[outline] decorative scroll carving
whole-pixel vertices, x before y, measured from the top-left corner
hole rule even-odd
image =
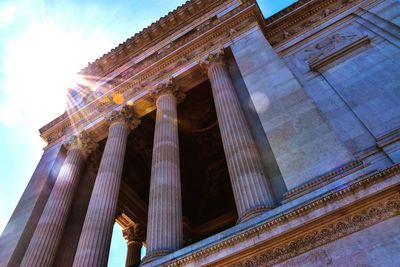
[[[132,107],[126,105],[126,106],[121,107],[123,108],[117,111],[113,111],[106,119],[106,121],[110,122],[111,124],[116,123],[122,123],[126,125],[128,127],[133,130],[134,129],[140,124],[140,120],[137,117],[137,116]]]
[[[65,143],[65,147],[69,150],[70,149],[81,149],[86,155],[90,155],[92,153],[97,149],[98,145],[97,143],[93,141],[93,139],[90,135],[90,134],[85,131],[83,131],[78,134],[78,136],[74,135],[69,138]]]
[[[168,81],[160,83],[159,85],[150,91],[151,97],[155,103],[160,96],[161,96],[165,94],[171,94],[175,96],[178,102],[180,102],[184,100],[185,96],[185,94],[181,92],[181,91],[178,84],[171,78]]]
[[[141,224],[136,224],[129,226],[129,227],[122,230],[123,236],[126,241],[127,241],[128,245],[131,243],[135,243],[134,242],[142,244],[145,238],[145,235],[143,230],[140,225]]]
[[[211,65],[216,63],[219,64],[226,64],[225,60],[225,53],[223,47],[216,52],[212,53],[207,56],[205,60],[201,60],[199,63],[200,67],[204,70],[203,71],[207,73],[209,68]]]
[[[400,196],[396,196],[398,197],[376,203],[376,204],[349,216],[346,216],[335,222],[321,228],[315,229],[311,232],[304,234],[276,247],[269,249],[241,262],[229,266],[234,267],[243,267],[270,266],[294,257],[300,254],[355,232],[394,216],[400,211]]]

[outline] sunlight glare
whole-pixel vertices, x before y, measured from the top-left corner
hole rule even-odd
[[[28,116],[32,118],[28,120],[34,125],[43,125],[55,117],[61,115],[64,111],[66,107],[66,94],[67,88],[73,87],[77,82],[87,86],[88,84],[85,79],[76,75],[80,68],[85,66],[93,53],[91,53],[93,44],[101,38],[97,32],[90,36],[80,36],[79,31],[69,32],[61,29],[54,24],[44,23],[31,25],[21,37],[9,43],[5,60],[6,68],[6,82],[5,91],[9,103],[0,109],[0,122],[2,121],[7,125],[12,127],[20,122],[15,118],[11,121],[3,116],[7,107],[14,107],[16,113],[20,114],[19,119]]]

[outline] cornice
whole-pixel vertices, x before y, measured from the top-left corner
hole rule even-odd
[[[219,5],[223,4],[226,0],[191,0],[178,7],[144,29],[116,47],[92,63],[89,63],[87,67],[81,70],[80,74],[97,77],[103,77],[117,66],[121,65],[128,59],[136,56],[166,37],[166,36],[183,28],[183,27]]]
[[[212,51],[222,47],[250,26],[262,20],[262,16],[255,4],[250,1],[243,4],[224,15],[215,19],[199,28],[184,39],[181,39],[177,46],[158,54],[153,58],[150,57],[131,68],[129,75],[125,74],[127,77],[123,79],[116,77],[114,86],[103,95],[95,99],[79,110],[64,117],[61,121],[58,118],[56,123],[51,123],[52,126],[42,128],[41,136],[49,143],[55,142],[59,138],[75,129],[87,129],[87,125],[91,124],[95,124],[98,119],[105,116],[119,106],[111,102],[103,103],[103,96],[117,92],[123,95],[126,100],[134,99],[137,101],[145,99],[148,95],[151,89],[173,76],[179,69],[186,68],[191,65],[196,65],[199,59],[210,53]],[[140,115],[148,114],[144,111]],[[153,110],[148,107],[146,110]]]
[[[239,262],[235,258],[235,263],[226,265],[231,267],[245,267],[270,266],[295,257],[303,253],[356,232],[393,217],[399,215],[400,209],[400,195],[396,193],[379,201],[373,202],[366,207],[353,211],[348,211],[349,215],[339,217],[333,220],[331,218],[328,223],[321,221],[316,225],[307,231],[303,231],[296,235],[293,235],[277,245],[267,247],[251,256],[241,260]]]
[[[342,166],[328,173],[311,180],[305,184],[297,187],[291,190],[284,194],[286,202],[298,197],[303,193],[311,189],[315,189],[318,186],[325,184],[325,182],[330,182],[334,180],[338,179],[347,175],[363,168],[366,166],[362,161],[356,160]]]
[[[66,134],[70,134],[73,129],[83,130],[89,128],[87,126],[105,128],[100,125],[92,125],[99,123],[98,117],[103,117],[117,107],[111,100],[114,93],[121,95],[125,100],[134,101],[146,99],[148,92],[159,83],[170,77],[180,68],[182,69],[194,64],[197,59],[222,46],[244,30],[247,26],[255,21],[264,21],[260,12],[254,1],[242,1],[240,5],[221,17],[213,17],[204,21],[175,40],[143,58],[134,65],[122,72],[107,83],[109,87],[104,93],[93,93],[87,96],[86,105],[78,110],[67,112],[40,129],[41,136],[49,143],[53,143]],[[309,29],[329,19],[339,13],[363,1],[363,0],[306,0],[297,2],[291,6],[266,20],[265,31],[266,36],[272,45],[277,46],[285,43],[300,35]],[[199,4],[209,0],[191,0],[177,10],[183,14],[194,5],[200,11],[186,22],[192,21],[199,17],[207,8]],[[157,40],[148,41],[153,44],[175,33],[181,26],[176,25],[169,27],[164,27]],[[175,16],[174,11],[148,28],[153,28]],[[121,45],[126,46],[136,38],[145,38],[146,30]],[[113,61],[107,61],[107,68],[117,69],[120,64]],[[207,10],[208,12],[225,1],[214,1]],[[118,49],[114,49],[110,54],[118,55]],[[151,46],[138,50],[138,55]],[[117,61],[126,61],[122,55]],[[105,73],[97,75],[104,80]],[[241,25],[239,30],[231,30]],[[129,58],[135,57],[133,54],[129,54]],[[148,106],[147,111],[154,110]],[[139,115],[145,116],[145,112]]]
[[[265,20],[265,29],[266,37],[272,46],[276,47],[286,43],[295,38],[310,30],[350,8],[365,1],[366,0],[306,0],[302,1],[299,1],[273,16]]]
[[[344,188],[326,195],[304,204],[277,217],[257,225],[241,232],[232,235],[227,238],[213,244],[194,251],[194,252],[166,263],[162,266],[169,266],[173,267],[185,265],[206,257],[212,254],[215,254],[226,248],[231,247],[244,241],[260,235],[265,232],[270,232],[275,228],[299,217],[304,216],[331,203],[333,203],[345,198],[390,177],[400,174],[400,164],[397,164],[378,173],[366,177],[351,184]],[[397,204],[394,207],[398,210],[390,209],[390,216],[398,215],[400,198],[397,190],[395,190]],[[385,207],[379,204],[375,206]],[[338,234],[335,238],[341,238]],[[249,265],[253,267],[258,265]],[[280,255],[283,256],[284,253]]]

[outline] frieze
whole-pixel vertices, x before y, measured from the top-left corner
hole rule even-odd
[[[319,0],[317,1],[304,1],[304,7],[307,3],[307,10],[304,10],[300,7],[293,11],[293,14],[288,15],[288,18],[280,21],[278,20],[266,20],[266,36],[272,46],[276,46],[285,42],[315,27],[325,21],[351,7],[364,1],[362,0],[331,0],[325,1]]]
[[[305,61],[308,62],[310,70],[317,71],[321,68],[342,57],[370,43],[370,39],[368,35],[360,36],[356,34],[342,34],[338,33],[332,35],[325,38],[315,45],[305,50],[306,56]]]
[[[208,12],[217,6],[223,4],[223,0],[200,0],[196,1],[189,1],[176,9],[141,31],[98,59],[94,62],[90,64],[79,73],[83,74],[101,77],[106,75],[106,73],[124,64],[125,60],[132,57],[154,44],[158,40],[163,39],[165,35],[173,31],[177,31],[203,14]]]
[[[316,44],[311,46],[306,49],[305,50],[307,56],[308,57],[304,59],[310,63],[310,64],[321,59],[323,57],[336,50],[338,50],[351,42],[357,37],[357,34],[346,34],[336,33],[323,39]]]
[[[342,217],[337,221],[316,229],[312,231],[285,242],[285,243],[275,247],[270,248],[260,253],[240,262],[228,266],[231,267],[242,267],[271,266],[294,257],[300,254],[321,246],[325,244],[351,234],[397,215],[400,210],[400,197],[397,193],[397,196],[381,201],[350,215]]]
[[[110,93],[117,89],[123,95],[125,100],[127,100],[150,89],[156,85],[161,81],[171,77],[175,70],[189,64],[197,59],[223,45],[230,40],[225,37],[233,35],[231,29],[234,29],[234,34],[239,34],[250,26],[259,19],[260,14],[256,15],[254,12],[254,6],[247,6],[245,7],[239,7],[233,10],[223,17],[229,17],[211,30],[194,40],[189,44],[176,49],[175,53],[171,54],[147,68],[142,70],[130,79],[116,86]],[[104,97],[100,97],[70,116],[63,123],[66,129],[72,129],[71,125],[73,124],[75,128],[85,128],[85,125],[96,120],[101,114],[106,113],[118,106],[111,101],[108,103],[102,103]],[[56,141],[60,136],[55,136],[56,131],[52,130],[47,138],[50,143]],[[146,83],[146,87],[139,86]],[[42,136],[46,136],[43,132]]]
[[[231,247],[245,240],[250,239],[274,228],[296,218],[303,216],[317,209],[346,197],[350,194],[354,194],[356,192],[374,184],[386,178],[391,177],[400,173],[400,164],[397,164],[378,173],[369,176],[352,184],[347,187],[320,198],[282,215],[277,218],[265,222],[259,225],[238,234],[234,235],[227,239],[199,250],[188,255],[168,263],[165,266],[175,267],[195,261],[196,259],[203,258],[211,254],[217,253],[223,249],[229,247]],[[391,216],[398,215],[400,198],[397,193],[395,204],[385,205],[390,208]],[[379,207],[383,207],[380,202]]]

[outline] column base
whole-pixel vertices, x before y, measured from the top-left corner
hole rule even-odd
[[[237,221],[237,225],[238,224],[251,219],[258,216],[259,215],[269,210],[271,210],[271,207],[269,206],[259,206],[254,208],[253,208],[247,211],[243,214],[241,215]]]
[[[148,253],[145,257],[144,256],[141,262],[140,265],[141,266],[150,262],[156,259],[169,254],[173,252],[174,251],[168,250],[158,250],[160,251],[156,251]]]

